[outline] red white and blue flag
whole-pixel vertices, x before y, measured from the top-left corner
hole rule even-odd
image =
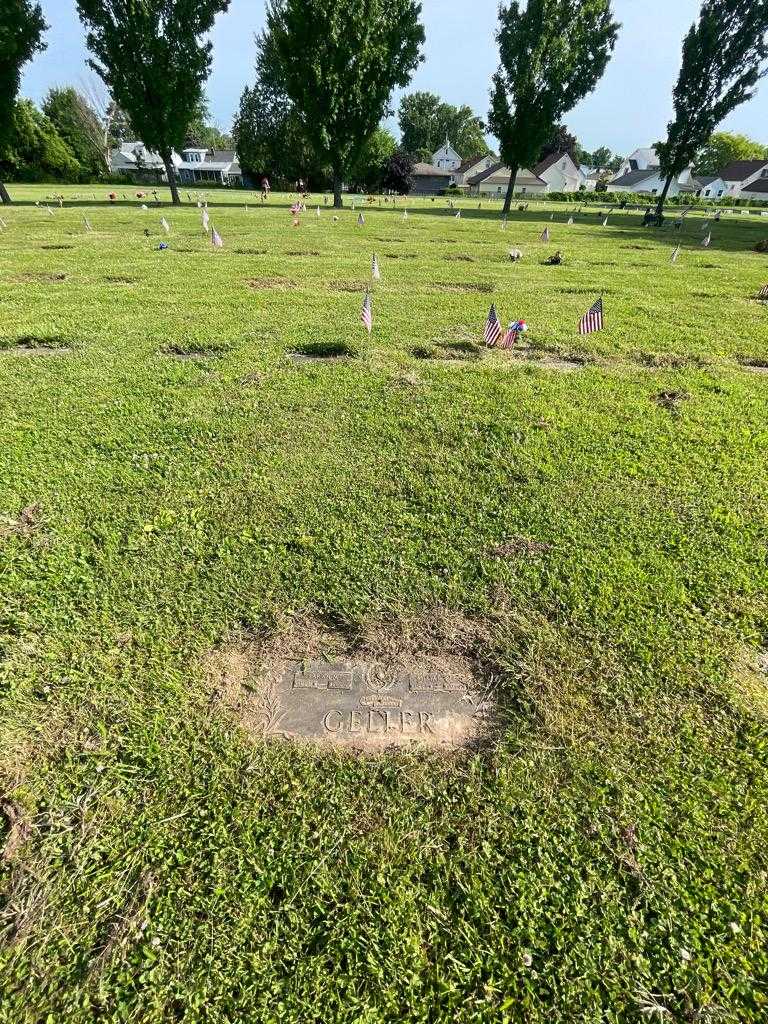
[[[484,339],[486,346],[491,347],[496,346],[501,336],[501,325],[495,305],[492,303],[485,326]]]
[[[604,314],[602,297],[596,301],[585,315],[581,319],[579,323],[579,334],[584,335],[599,331],[604,328]]]
[[[378,281],[381,277],[380,270],[378,260],[376,255],[374,252],[372,260],[372,279]]]
[[[361,321],[370,335],[372,327],[373,322],[372,317],[372,300],[370,292],[366,292],[361,313]]]
[[[222,248],[224,243],[220,235],[214,227],[212,227],[211,237],[211,241],[214,248]]]

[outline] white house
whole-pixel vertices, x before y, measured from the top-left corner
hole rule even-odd
[[[436,152],[432,156],[432,166],[444,170],[453,172],[458,170],[462,163],[462,158],[451,145],[447,137],[444,145]]]
[[[631,170],[618,176],[608,183],[607,188],[608,192],[625,193],[638,193],[652,196],[661,193],[664,187],[665,179],[658,167],[651,167],[643,170]],[[667,195],[672,198],[680,194],[682,190],[680,181],[673,181]]]
[[[756,160],[747,160],[733,161],[719,172],[719,177],[724,184],[723,198],[736,198],[748,197],[744,195],[753,183],[768,177],[768,161],[758,159]]]
[[[460,188],[468,188],[468,179],[476,175],[488,170],[498,162],[498,158],[493,154],[489,154],[485,156],[475,156],[463,161],[453,174],[453,184]]]
[[[510,179],[511,171],[500,163],[496,163],[492,167],[469,178],[467,183],[470,190],[470,194],[491,197],[503,198],[506,194]],[[527,169],[521,169],[518,173],[515,185],[515,194],[530,196],[545,194],[548,187],[545,181]]]
[[[618,172],[617,177],[630,173],[631,171],[646,170],[650,168],[655,168],[659,166],[659,160],[655,149],[651,147],[638,148],[624,160],[621,165]]]
[[[753,180],[742,189],[740,198],[756,202],[768,203],[768,175],[764,174]]]
[[[533,168],[533,175],[545,181],[548,192],[565,193],[577,192],[585,187],[586,179],[580,168],[568,153],[554,153],[547,157]]]
[[[215,151],[200,147],[190,147],[184,149],[180,155],[174,151],[171,158],[179,181],[184,184],[192,184],[206,182],[224,185],[241,185],[243,180],[242,173],[236,154],[233,150]],[[140,178],[149,174],[164,182],[167,177],[164,164],[158,153],[146,149],[142,141],[123,142],[119,149],[113,152],[111,160],[112,173]]]

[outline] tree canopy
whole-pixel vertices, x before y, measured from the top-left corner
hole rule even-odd
[[[705,146],[719,123],[734,109],[753,95],[756,83],[767,73],[763,63],[768,55],[766,35],[768,28],[768,3],[751,0],[704,0],[698,21],[692,25],[683,43],[682,63],[674,94],[674,119],[669,123],[667,139],[656,144],[661,170],[666,180],[658,201],[657,214],[661,216],[671,181],[694,161],[700,149]]]
[[[433,155],[447,139],[462,157],[483,156],[490,152],[485,136],[485,125],[466,104],[458,107],[444,102],[434,93],[419,91],[401,97],[398,116],[402,148],[420,158],[430,160]]]
[[[42,38],[47,26],[39,4],[34,4],[27,0],[4,0],[0,14],[0,108],[0,147],[8,144],[12,137],[16,122],[16,108],[14,102],[19,90],[22,67],[38,52],[46,48]],[[0,202],[9,203],[11,198],[0,182]]]
[[[90,176],[104,173],[106,166],[103,145],[103,128],[98,116],[83,96],[72,86],[51,88],[42,105],[42,111],[55,127],[58,133],[67,145],[84,173]]]
[[[421,6],[416,0],[368,0],[363,4],[350,4],[348,0],[327,0],[319,5],[307,0],[270,0],[267,11],[267,31],[279,62],[279,78],[293,105],[318,160],[331,166],[334,182],[334,205],[341,206],[341,185],[366,143],[387,112],[392,89],[406,86],[419,62],[425,32],[420,22]]]
[[[136,131],[147,148],[158,152],[164,161],[174,202],[180,203],[171,156],[173,149],[183,149],[187,131],[202,98],[204,84],[210,72],[212,44],[206,37],[212,28],[216,15],[227,10],[230,0],[144,0],[140,3],[127,3],[123,0],[77,0],[78,13],[87,30],[87,44],[93,56],[89,64],[102,79],[116,102],[128,115]]]
[[[514,0],[506,6],[500,5],[498,37],[500,66],[493,77],[489,123],[500,144],[502,158],[512,172],[504,209],[510,209],[518,169],[534,164],[547,137],[563,115],[594,89],[606,69],[616,42],[619,27],[613,19],[610,0],[528,0],[524,8],[521,0]]]
[[[730,163],[739,160],[764,159],[768,160],[768,146],[742,134],[727,132],[721,132],[713,134],[697,155],[695,161],[695,173],[709,175],[716,174]]]
[[[0,168],[4,176],[9,180],[40,181],[44,180],[63,181],[77,180],[82,172],[81,166],[51,120],[38,110],[30,100],[18,100],[12,107],[13,119],[9,142],[0,147]]]

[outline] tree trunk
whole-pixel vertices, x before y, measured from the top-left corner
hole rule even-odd
[[[3,205],[12,203],[11,198],[4,184],[0,181],[0,201]]]
[[[175,168],[173,164],[171,152],[161,154],[166,171],[167,178],[171,193],[173,205],[181,205],[176,179]]]
[[[515,166],[510,168],[510,179],[503,207],[503,213],[507,215],[510,211],[514,193],[519,167]]]
[[[656,216],[657,224],[661,225],[664,216],[663,212],[664,206],[669,190],[674,179],[674,173],[666,179],[662,192],[658,198],[656,209]]]
[[[342,191],[342,176],[340,171],[334,169],[333,174],[334,202],[334,209],[339,209],[343,208]]]

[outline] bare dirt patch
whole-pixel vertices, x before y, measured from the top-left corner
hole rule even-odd
[[[25,272],[15,276],[16,281],[30,283],[60,283],[66,281],[67,275],[60,272]]]
[[[446,751],[477,748],[493,738],[500,674],[489,657],[491,637],[487,627],[458,615],[440,611],[409,619],[386,620],[352,631],[328,624],[311,615],[281,619],[272,629],[252,636],[242,635],[212,652],[205,660],[204,668],[213,706],[225,710],[255,739],[284,739],[379,753],[395,749],[431,748]]]
[[[510,361],[526,363],[529,365],[560,372],[573,372],[581,370],[593,361],[591,357],[580,353],[552,353],[542,349],[535,349],[528,346],[516,346],[511,349],[495,349]]]
[[[449,341],[418,345],[411,350],[413,356],[418,359],[425,360],[454,361],[475,361],[481,359],[482,349],[478,344],[472,341],[464,340]]]
[[[662,391],[651,397],[653,401],[662,408],[673,413],[678,413],[681,405],[685,401],[690,400],[691,395],[684,391]]]
[[[0,539],[15,536],[30,539],[36,536],[42,529],[42,511],[39,504],[35,503],[24,507],[16,517],[0,515]]]
[[[736,358],[740,367],[743,371],[759,374],[768,374],[768,358],[740,355]]]
[[[248,279],[246,283],[251,290],[289,290],[297,287],[296,282],[292,279],[284,277],[262,277]]]
[[[486,282],[463,283],[457,282],[446,282],[433,285],[433,289],[441,292],[462,294],[469,293],[491,294],[495,291],[495,287],[492,283]]]
[[[42,336],[24,335],[14,339],[0,338],[0,354],[12,354],[32,356],[47,356],[65,354],[71,352],[72,348],[67,341],[59,336]]]
[[[31,827],[22,812],[13,802],[7,799],[0,799],[0,820],[2,820],[2,834],[4,838],[0,852],[0,863],[8,864],[12,862],[29,838],[31,833]]]
[[[327,286],[329,290],[334,291],[348,293],[360,293],[365,291],[366,285],[358,281],[344,280],[331,280]]]
[[[224,344],[197,344],[191,343],[172,343],[165,346],[160,350],[161,354],[182,360],[204,360],[214,358],[220,358],[231,350],[231,346]]]
[[[43,250],[52,251],[63,251],[70,250],[74,249],[74,246],[67,244],[44,244],[39,247]]]
[[[343,341],[333,342],[311,342],[300,345],[286,354],[293,362],[320,362],[356,358],[359,354],[358,349]]]
[[[537,557],[551,550],[551,544],[537,541],[533,539],[521,536],[513,536],[492,547],[489,552],[490,556],[500,559],[520,557]]]
[[[707,365],[706,361],[698,356],[669,353],[641,352],[636,359],[644,366],[656,369],[682,369],[690,367],[701,367]]]

